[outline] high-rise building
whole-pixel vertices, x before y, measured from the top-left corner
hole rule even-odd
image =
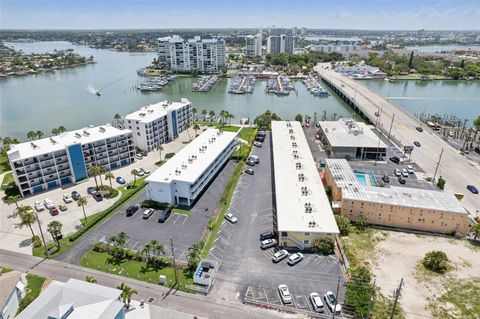
[[[172,36],[158,39],[158,61],[161,65],[174,71],[183,72],[190,72],[194,69],[204,72],[216,72],[224,65],[226,56],[225,43],[224,39],[202,39],[198,36],[186,41],[177,34]]]
[[[282,35],[276,36],[269,36],[267,40],[267,53],[275,54],[284,53],[288,53],[292,54],[294,50],[294,38],[295,37],[283,34]]]
[[[245,45],[246,43],[245,55],[246,57],[250,57],[261,56],[262,54],[262,34],[260,33],[254,36],[252,35],[245,37]]]

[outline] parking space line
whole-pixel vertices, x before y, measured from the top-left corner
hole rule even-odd
[[[226,251],[218,246],[215,245],[216,248],[224,253],[226,252]]]
[[[134,248],[139,242],[140,241],[136,241],[134,245],[129,248],[132,250],[134,250]]]
[[[177,216],[177,217],[173,222],[173,224],[177,224],[176,223],[180,217],[180,214],[173,214]]]
[[[224,228],[223,227],[224,232],[226,232],[229,236],[230,234],[230,238],[233,234],[229,232]]]
[[[266,294],[265,288],[262,288],[264,292],[267,303],[270,303],[268,297],[267,292]]]
[[[188,219],[189,216],[185,216],[185,218],[183,222],[182,223],[183,226],[184,224]]]

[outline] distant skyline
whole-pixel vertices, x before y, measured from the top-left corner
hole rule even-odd
[[[326,0],[288,0],[245,0],[232,2],[225,0],[173,0],[167,1],[153,0],[0,0],[0,29],[154,29],[177,28],[256,28],[273,26],[290,28],[294,26],[321,29],[414,30],[420,29],[439,30],[480,30],[480,0],[363,0],[346,0],[342,1]]]

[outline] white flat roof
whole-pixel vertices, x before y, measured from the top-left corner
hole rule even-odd
[[[327,196],[302,128],[299,122],[272,121],[272,135],[276,205],[278,230],[283,231],[338,234],[339,231]],[[306,212],[306,205],[312,206],[312,212]],[[300,181],[299,174],[303,174],[304,179]],[[297,169],[297,163],[301,163],[301,169]],[[292,144],[296,142],[296,147]]]
[[[148,182],[154,182],[169,183],[174,180],[192,183],[198,179],[201,175],[227,146],[236,138],[237,132],[224,132],[217,129],[209,128],[187,145],[153,173],[145,180]],[[200,151],[203,146],[204,150]],[[196,155],[196,159],[192,157]]]
[[[369,202],[380,203],[408,207],[422,208],[424,209],[467,214],[453,193],[447,192],[404,187],[394,187],[396,186],[384,187],[366,186],[359,183],[351,167],[345,159],[327,159],[326,163],[331,172],[337,186],[342,187],[342,199],[348,199],[361,200]]]
[[[9,159],[13,161],[32,157],[65,149],[67,146],[79,143],[84,144],[91,143],[109,138],[131,133],[131,131],[127,129],[119,129],[108,124],[94,127],[92,126],[77,130],[65,132],[59,135],[14,145],[11,145],[11,149],[8,153]]]
[[[379,140],[378,136],[374,134],[366,124],[359,122],[355,122],[354,120],[347,118],[342,118],[337,121],[323,121],[319,122],[322,131],[328,140],[329,144],[333,147],[358,147],[387,148],[386,144]]]
[[[182,98],[180,102],[167,101],[167,100],[163,101],[153,104],[142,107],[136,111],[130,113],[125,116],[125,119],[128,120],[140,121],[144,123],[148,123],[155,120],[159,118],[167,115],[168,111],[175,110],[183,107],[191,103],[188,99]]]

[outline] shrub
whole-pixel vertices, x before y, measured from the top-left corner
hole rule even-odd
[[[370,271],[367,267],[360,265],[350,269],[350,280],[346,286],[345,297],[346,303],[351,306],[355,309],[355,314],[359,317],[363,317],[367,315],[373,291],[373,286],[371,283],[372,278]]]
[[[38,235],[34,235],[32,238],[32,243],[34,248],[37,248],[42,246],[42,243],[40,237]]]
[[[437,182],[437,187],[442,190],[444,189],[446,182],[446,180],[441,176],[440,176]]]
[[[343,216],[339,215],[335,215],[335,219],[337,223],[340,233],[341,236],[348,236],[350,232],[350,223],[349,219]]]
[[[324,237],[322,238],[318,238],[314,240],[312,250],[316,252],[318,252],[329,255],[334,253],[334,244],[333,240],[329,237]]]
[[[170,153],[165,154],[165,159],[169,159],[173,157],[175,154],[174,152]]]
[[[146,208],[151,208],[155,209],[162,210],[168,207],[169,203],[163,203],[152,200],[146,199],[148,200],[144,200],[141,204],[141,207]]]
[[[368,228],[368,219],[363,215],[358,215],[355,220],[355,224],[359,230],[363,231],[364,230]]]
[[[425,256],[422,261],[422,263],[426,269],[439,273],[444,273],[448,271],[449,265],[449,260],[446,254],[442,251],[429,251]]]

